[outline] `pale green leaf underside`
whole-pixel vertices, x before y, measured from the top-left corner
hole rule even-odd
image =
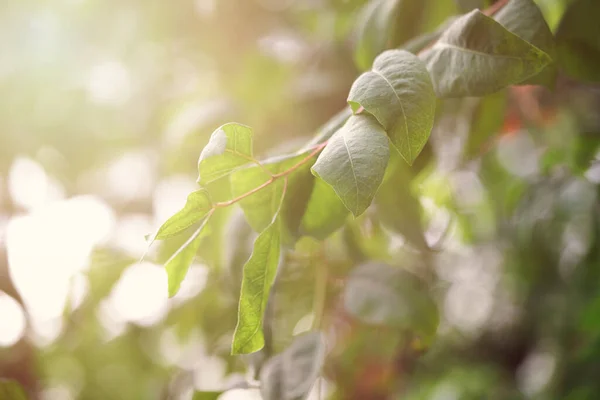
[[[433,126],[436,103],[436,98],[430,76],[424,63],[415,55],[403,50],[389,50],[379,55],[375,60],[372,70],[361,75],[353,84],[349,94],[348,101],[354,113],[362,106],[365,110],[374,116],[385,129],[393,145],[408,163],[412,164],[423,148],[429,137]]]
[[[312,168],[312,172],[331,186],[347,208],[356,216],[362,214],[369,206],[383,178],[389,157],[389,148],[388,139],[383,129],[374,118],[368,115],[351,116],[346,124],[332,137]]]
[[[539,73],[551,60],[549,55],[509,31],[497,22],[475,10],[458,19],[450,26],[433,46],[421,53],[420,58],[424,60],[431,75],[437,97],[483,96],[497,91],[507,86],[519,83]]]
[[[245,354],[259,351],[264,345],[264,334],[262,329],[264,314],[272,285],[274,281],[280,257],[280,232],[279,219],[277,218],[256,239],[252,254],[243,269],[243,275],[238,313],[238,320],[233,339],[232,354]]]
[[[229,123],[222,126],[213,132],[209,141],[201,153],[198,163],[198,169],[199,173],[198,182],[202,184],[206,184],[222,177],[233,171],[237,168],[248,163],[252,158],[252,152],[253,132],[251,128],[247,126],[235,123]]]
[[[211,201],[207,191],[203,189],[200,189],[188,195],[185,206],[162,225],[157,232],[154,239],[159,240],[165,239],[176,235],[198,222],[205,217],[212,207]]]
[[[168,280],[168,287],[169,297],[174,296],[178,291],[182,282],[187,274],[189,267],[193,260],[199,248],[203,238],[211,232],[207,225],[209,219],[207,218],[188,240],[177,250],[165,264]]]

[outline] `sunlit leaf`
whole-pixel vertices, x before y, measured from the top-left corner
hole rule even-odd
[[[397,267],[376,263],[367,263],[356,267],[351,273],[346,285],[343,296],[345,309],[351,314],[367,324],[391,326],[404,329],[409,328],[422,335],[424,340],[433,336],[437,328],[438,320],[436,305],[427,293],[424,287],[417,278]]]
[[[372,70],[361,75],[354,83],[349,94],[348,101],[355,113],[361,106],[368,112],[374,116],[385,129],[392,143],[406,161],[411,165],[421,151],[428,139],[433,125],[436,102],[436,98],[430,76],[423,62],[416,56],[404,50],[389,50],[378,56],[375,60]]]
[[[238,320],[233,339],[232,354],[245,354],[255,352],[263,348],[265,341],[262,327],[264,315],[272,285],[276,274],[280,256],[280,233],[279,218],[275,219],[257,238],[250,258],[244,266],[238,314]]]
[[[247,126],[235,123],[229,123],[220,127],[214,131],[208,143],[202,151],[198,163],[198,170],[199,172],[198,183],[205,184],[220,178],[226,175],[242,165],[249,163],[252,158],[253,132],[251,128]]]
[[[320,240],[324,239],[341,227],[344,223],[348,215],[348,210],[344,205],[331,186],[320,179],[316,179],[314,185],[311,196],[302,219],[299,233],[311,236]]]
[[[424,60],[431,75],[437,97],[483,96],[497,91],[504,87],[522,82],[538,73],[552,61],[549,55],[509,31],[497,22],[478,11],[474,10],[455,21],[444,33],[434,45],[421,53],[420,57]]]
[[[388,140],[383,129],[374,118],[364,115],[351,117],[345,125],[334,135],[320,155],[312,170],[315,174],[331,186],[347,208],[356,216],[362,214],[370,204],[383,178],[389,156],[389,149]]]
[[[519,83],[524,84],[540,84],[553,88],[557,77],[556,56],[556,49],[554,37],[540,10],[533,0],[511,0],[494,15],[494,19],[501,24],[507,29],[524,40],[530,43],[547,54],[553,60],[549,64],[536,75]]]
[[[158,230],[155,236],[155,239],[160,240],[168,238],[178,234],[195,224],[205,217],[212,208],[212,204],[207,191],[203,189],[200,189],[188,195],[185,206],[179,211],[165,222]]]
[[[368,70],[376,56],[387,48],[393,28],[394,24],[397,19],[397,11],[402,0],[373,0],[366,3],[359,13],[357,18],[356,33],[356,44],[354,57],[356,65],[362,70]]]
[[[324,361],[325,351],[324,340],[319,332],[311,332],[298,337],[284,352],[270,359],[261,370],[261,393],[264,400],[298,400],[306,398],[318,376]]]
[[[168,289],[170,297],[174,296],[179,290],[181,283],[184,279],[203,239],[205,237],[211,232],[206,225],[210,218],[207,218],[188,240],[177,250],[165,264],[168,280]]]

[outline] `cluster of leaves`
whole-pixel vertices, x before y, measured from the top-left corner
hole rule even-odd
[[[478,111],[504,104],[504,89],[514,85],[543,85],[553,89],[560,70],[580,79],[598,80],[586,61],[559,55],[577,51],[584,37],[586,45],[600,37],[564,28],[585,10],[590,14],[599,7],[591,1],[579,1],[570,6],[556,32],[552,32],[534,0],[501,1],[482,12],[476,9],[448,20],[437,30],[406,41],[398,49],[389,49],[398,29],[397,18],[404,4],[398,0],[371,0],[359,14],[355,61],[364,72],[352,83],[345,108],[320,129],[316,137],[298,151],[260,160],[254,157],[252,128],[231,122],[216,129],[198,159],[200,189],[190,194],[184,207],[160,227],[152,239],[160,241],[187,234],[185,241],[166,263],[171,297],[176,294],[195,256],[203,253],[203,243],[222,234],[225,223],[237,219],[228,209],[239,204],[246,219],[237,225],[249,237],[253,231],[255,238],[240,278],[237,320],[230,351],[233,355],[263,352],[268,361],[260,363],[261,392],[265,399],[304,399],[319,375],[325,359],[325,342],[319,333],[298,336],[283,352],[273,342],[273,335],[290,336],[288,330],[274,328],[271,319],[277,308],[276,295],[288,295],[284,280],[290,269],[290,259],[304,251],[316,258],[311,269],[300,263],[300,274],[314,279],[313,331],[323,330],[321,319],[327,304],[340,300],[345,314],[367,326],[385,326],[396,332],[410,332],[383,339],[387,350],[428,346],[434,341],[440,317],[432,295],[432,267],[429,261],[433,251],[425,240],[421,204],[413,192],[416,177],[424,168],[417,159],[427,146],[432,130],[449,105],[478,96]],[[389,250],[389,237],[398,234],[402,236],[424,261],[416,262],[410,251],[393,255]],[[483,139],[475,133],[462,157],[462,163],[479,158]],[[460,214],[456,205],[456,218],[464,236],[475,238],[477,223]],[[335,274],[337,264],[345,280],[341,294],[326,284],[328,274]],[[500,221],[506,204],[499,200],[488,205]],[[495,188],[502,199],[507,187],[496,182],[487,188],[493,198]],[[372,221],[374,231],[365,236],[365,221]],[[509,232],[528,229],[520,220]],[[341,244],[348,246],[341,257],[334,249]],[[341,357],[351,357],[353,350],[345,347]],[[496,170],[494,165],[485,166],[483,174]],[[523,242],[511,249],[518,255]],[[346,383],[357,377],[343,374]],[[473,129],[491,130],[473,123]],[[521,235],[531,237],[531,230]]]

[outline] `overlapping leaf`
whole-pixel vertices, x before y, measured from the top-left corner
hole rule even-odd
[[[368,112],[374,116],[385,129],[392,143],[406,161],[411,165],[421,151],[428,139],[433,125],[436,102],[436,98],[430,76],[423,62],[416,56],[404,50],[390,50],[383,53],[376,58],[371,71],[362,74],[354,83],[349,93],[348,102],[355,113],[361,106]]]
[[[154,239],[160,240],[168,238],[178,234],[202,220],[212,208],[212,204],[207,191],[203,189],[200,189],[188,195],[185,206],[179,211],[165,222],[158,230]]]
[[[203,185],[225,176],[239,167],[249,162],[252,158],[252,150],[253,132],[251,128],[247,126],[235,123],[229,123],[220,127],[214,131],[208,143],[201,153],[198,163],[198,169],[199,173],[198,182]]]
[[[450,26],[433,46],[421,53],[420,58],[424,60],[431,75],[437,97],[481,96],[495,92],[504,87],[522,82],[536,75],[552,61],[550,56],[506,29],[502,25],[478,11],[475,10],[458,19]]]
[[[348,215],[348,210],[344,205],[331,187],[321,179],[316,179],[312,192],[300,225],[300,233],[311,236],[319,240],[323,240],[338,229],[343,225]]]
[[[370,204],[383,178],[389,157],[389,150],[388,139],[383,129],[373,117],[367,115],[351,116],[346,124],[332,137],[312,168],[313,172],[331,186],[347,208],[356,216],[362,214]]]

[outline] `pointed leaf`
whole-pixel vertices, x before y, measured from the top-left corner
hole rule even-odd
[[[474,10],[455,21],[432,47],[421,53],[420,58],[424,60],[431,75],[437,97],[481,96],[495,92],[506,86],[519,83],[537,74],[552,61],[549,55],[510,32],[497,22],[478,11]]]
[[[368,70],[376,56],[387,48],[394,23],[397,19],[397,14],[401,0],[371,0],[365,4],[359,13],[358,17],[356,34],[356,44],[354,57],[356,65],[362,70]]]
[[[313,172],[331,186],[347,208],[356,216],[362,214],[369,206],[383,178],[389,157],[389,149],[388,140],[383,129],[372,116],[365,115],[351,117],[343,127],[331,139],[312,168]]]
[[[232,354],[245,354],[255,352],[263,348],[264,344],[264,335],[262,327],[265,312],[271,288],[273,284],[279,262],[280,252],[280,234],[279,219],[275,218],[274,222],[269,225],[257,238],[250,258],[244,266],[238,313],[238,320],[233,339]]]
[[[325,345],[321,334],[317,332],[311,332],[296,338],[292,345],[282,353],[270,359],[261,370],[261,394],[264,400],[298,400],[306,398],[318,376],[323,365],[325,353]]]
[[[436,98],[430,76],[424,63],[416,56],[404,50],[389,50],[378,56],[375,60],[372,70],[361,75],[354,83],[347,100],[355,113],[361,106],[368,112],[374,116],[385,129],[392,143],[406,161],[411,165],[421,151],[428,139],[433,126],[436,103]]]
[[[301,222],[300,233],[311,236],[319,240],[323,240],[338,229],[342,227],[348,215],[348,210],[344,205],[331,186],[320,179],[316,179],[314,185],[310,198]]]
[[[229,123],[220,127],[214,131],[208,143],[201,153],[198,163],[199,176],[198,183],[202,184],[206,184],[222,177],[228,174],[237,168],[248,163],[252,158],[252,144],[253,132],[251,128],[247,126],[235,123]]]
[[[188,240],[177,250],[165,264],[168,280],[168,285],[169,297],[173,297],[179,290],[181,283],[184,279],[203,239],[205,237],[210,233],[210,229],[207,227],[208,217]]]
[[[533,45],[547,54],[553,60],[539,73],[519,84],[541,84],[553,88],[558,74],[555,61],[556,59],[556,49],[554,37],[541,11],[533,0],[511,0],[494,15],[494,19],[501,24],[508,30]]]
[[[156,234],[154,239],[161,240],[174,236],[182,232],[191,226],[197,223],[206,216],[208,212],[212,209],[212,204],[207,191],[203,189],[200,189],[188,195],[185,206],[178,212],[167,220],[159,229]]]

